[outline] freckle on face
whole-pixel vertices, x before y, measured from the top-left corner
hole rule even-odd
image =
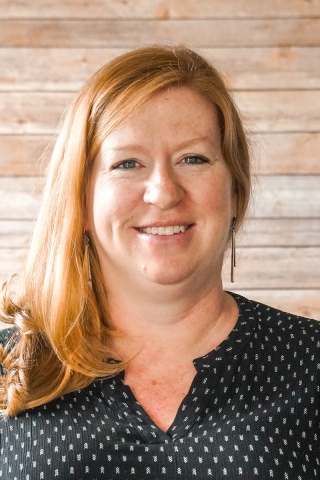
[[[106,138],[95,161],[90,186],[88,217],[88,226],[96,246],[101,266],[109,289],[114,285],[123,286],[125,282],[137,285],[149,282],[165,284],[176,283],[188,278],[194,280],[219,275],[225,246],[229,237],[231,219],[234,214],[235,202],[233,197],[231,175],[222,157],[220,145],[220,131],[215,107],[197,93],[185,86],[157,94],[136,110],[133,115]],[[163,239],[141,234],[137,227],[157,224],[157,222],[170,222],[165,225],[193,225],[179,241],[174,235]],[[110,170],[110,163],[114,158],[122,160],[130,158],[136,158],[141,168],[131,172]],[[163,183],[157,195],[146,197],[145,192],[148,185],[155,189],[153,172],[170,172],[167,180],[160,179]],[[184,154],[199,154],[210,160],[202,166],[188,166],[180,161]],[[200,138],[208,138],[211,142],[199,141],[186,149],[179,146]],[[163,194],[174,195],[176,188],[180,193],[171,201],[164,201]],[[125,145],[131,145],[124,153],[117,151]],[[170,178],[174,178],[174,184],[170,186]]]

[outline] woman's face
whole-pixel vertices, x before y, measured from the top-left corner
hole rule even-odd
[[[96,247],[107,288],[130,283],[136,286],[145,286],[151,283],[170,285],[189,281],[191,287],[203,282],[220,282],[224,250],[229,239],[232,217],[236,215],[236,197],[233,192],[232,177],[221,153],[220,134],[216,110],[212,104],[188,87],[174,87],[157,94],[136,110],[133,116],[106,137],[94,162],[89,188],[85,227],[90,232]]]

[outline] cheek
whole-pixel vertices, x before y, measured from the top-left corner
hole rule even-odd
[[[128,221],[132,216],[134,207],[136,207],[139,202],[136,190],[129,185],[123,183],[119,184],[115,184],[112,182],[101,182],[100,184],[96,184],[93,190],[91,199],[92,225],[96,231],[107,228],[111,229]]]
[[[207,183],[207,188],[202,187],[199,191],[199,195],[201,196],[201,202],[204,206],[207,209],[218,214],[228,217],[233,215],[234,207],[234,198],[235,196],[233,192],[232,182],[230,180],[228,176],[221,178],[216,178],[214,177],[211,181]]]

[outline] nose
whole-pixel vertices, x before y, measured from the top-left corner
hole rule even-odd
[[[185,192],[177,177],[170,167],[162,166],[161,168],[155,169],[147,180],[144,195],[144,202],[152,204],[157,206],[163,210],[169,209],[175,206],[183,199]]]

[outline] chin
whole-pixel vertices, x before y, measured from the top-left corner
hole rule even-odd
[[[165,271],[158,271],[152,270],[142,272],[146,278],[153,283],[161,285],[176,285],[182,282],[188,278],[191,274],[191,272],[181,271],[180,272],[175,269],[169,268]]]

